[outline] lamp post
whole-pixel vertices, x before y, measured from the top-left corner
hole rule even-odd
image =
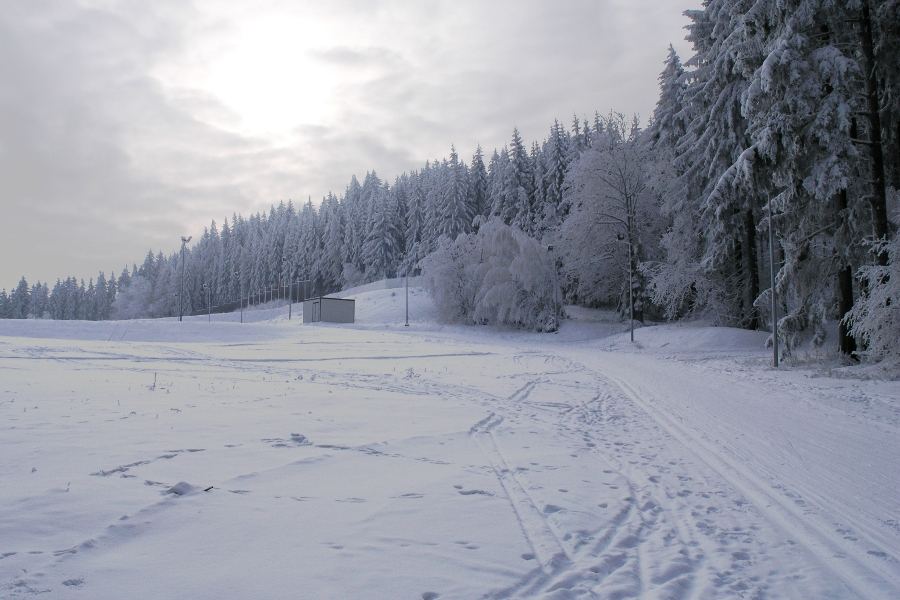
[[[630,328],[630,338],[631,342],[634,342],[634,312],[633,289],[633,270],[632,247],[629,235],[628,244],[629,283],[629,306]],[[616,239],[623,242],[626,238],[625,234],[618,233]]]
[[[553,279],[552,283],[553,285],[554,311],[560,311],[561,299],[559,296],[559,288],[556,259],[553,257],[554,245],[550,244],[547,249],[552,261],[553,275]]]
[[[779,367],[778,334],[778,328],[776,294],[776,281],[774,251],[774,226],[772,217],[771,198],[769,198],[768,205],[769,234],[770,256],[770,281],[772,298],[771,303],[773,326],[773,361],[775,369]]]
[[[288,296],[289,304],[289,320],[291,319],[292,307],[292,270],[288,262],[287,257],[284,256],[282,257],[283,273],[286,266],[288,275],[287,279],[289,287],[289,292]]]
[[[234,271],[233,274],[235,278],[239,280],[239,287],[240,291],[239,296],[240,323],[243,323],[242,312],[243,314],[243,293],[242,280],[239,275],[238,271]]]
[[[181,236],[182,245],[181,250],[182,268],[181,287],[181,291],[179,309],[179,321],[183,321],[183,308],[184,286],[185,262],[185,247],[188,242],[192,239],[192,236],[186,236],[188,237]]]
[[[406,307],[406,315],[405,326],[409,327],[409,265],[407,261],[405,272],[405,292],[406,297],[405,301]]]
[[[206,283],[205,282],[202,286],[203,288],[206,292],[207,297],[208,313],[208,322],[211,322],[211,316],[210,293],[210,286]]]

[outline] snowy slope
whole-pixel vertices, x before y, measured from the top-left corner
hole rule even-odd
[[[305,324],[278,308],[249,323],[193,319],[118,323],[0,322],[0,599],[44,595],[55,598],[339,598],[893,598],[900,595],[900,541],[897,456],[900,439],[900,383],[811,377],[815,370],[771,370],[762,334],[717,328],[666,325],[638,329],[633,346],[623,324],[607,313],[576,311],[557,335],[436,324],[430,299],[419,289],[410,290],[410,327],[405,327],[405,293],[401,288],[357,294],[357,324]]]

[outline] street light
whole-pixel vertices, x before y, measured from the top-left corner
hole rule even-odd
[[[409,327],[409,265],[408,260],[407,262],[405,272],[405,281],[406,303],[406,319],[405,326]]]
[[[232,273],[237,280],[238,278],[240,291],[239,298],[240,323],[243,323],[242,312],[243,314],[243,295],[242,280],[237,270]]]
[[[557,266],[556,260],[552,254],[554,249],[554,244],[548,244],[547,249],[552,261],[553,285],[554,311],[560,311],[561,299],[559,296],[560,289],[558,281]]]
[[[210,286],[206,283],[205,282],[202,286],[204,290],[205,290],[207,295],[208,313],[208,322],[211,322],[211,316],[210,293]]]
[[[629,301],[630,309],[629,313],[630,317],[630,330],[631,342],[634,342],[634,312],[633,289],[633,271],[632,248],[631,241],[629,238],[628,243],[629,282]],[[626,239],[625,234],[617,233],[617,240],[622,241]]]
[[[779,367],[777,308],[775,291],[776,277],[775,271],[774,248],[774,226],[772,218],[771,198],[770,196],[767,206],[768,207],[770,258],[770,281],[772,297],[771,301],[771,305],[773,325],[773,342],[774,368]]]
[[[181,289],[180,303],[179,314],[179,321],[183,321],[183,308],[184,286],[185,260],[185,247],[188,242],[192,239],[192,236],[186,236],[188,237],[181,236],[182,245],[181,250],[182,266]]]
[[[283,273],[284,271],[284,267],[288,267],[288,282],[290,287],[289,290],[289,320],[291,319],[292,307],[292,270],[289,266],[288,263],[287,257],[283,256],[282,257]]]

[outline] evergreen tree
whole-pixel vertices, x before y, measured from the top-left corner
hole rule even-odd
[[[43,284],[39,281],[31,287],[30,295],[31,299],[30,314],[33,318],[44,318],[45,312],[47,311],[49,298],[49,290],[46,284]]]
[[[366,280],[371,281],[395,276],[398,259],[398,244],[400,233],[396,226],[396,209],[389,190],[383,186],[373,200],[372,214],[367,228],[368,233],[363,250]]]
[[[20,280],[16,288],[9,294],[10,308],[10,318],[17,319],[25,319],[29,316],[31,300],[30,295],[30,290],[24,275]]]
[[[0,291],[0,319],[9,319],[11,312],[10,300],[5,288],[1,288]]]
[[[471,166],[469,170],[470,176],[470,189],[469,193],[472,203],[472,210],[475,215],[488,216],[490,207],[489,200],[488,175],[483,158],[483,152],[480,144],[479,144],[473,157]]]
[[[466,164],[459,162],[455,147],[451,146],[450,160],[443,167],[445,174],[443,181],[443,192],[440,196],[440,211],[438,215],[438,225],[440,234],[448,236],[451,240],[456,238],[459,234],[469,232],[474,214],[468,194],[469,190]]]

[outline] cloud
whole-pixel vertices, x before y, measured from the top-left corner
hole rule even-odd
[[[85,278],[141,260],[149,248],[176,251],[181,234],[201,234],[203,226],[238,211],[246,215],[281,200],[316,201],[330,191],[341,193],[351,177],[375,169],[386,180],[447,154],[452,142],[466,160],[480,142],[487,153],[507,142],[514,124],[528,141],[544,137],[555,117],[569,125],[573,114],[592,116],[594,110],[651,113],[657,94],[657,78],[670,41],[684,54],[682,6],[672,0],[632,2],[573,1],[554,4],[541,1],[404,1],[264,2],[158,0],[152,3],[104,0],[63,3],[38,0],[18,2],[0,0],[0,210],[0,287],[11,287],[23,273],[33,282],[74,275]],[[255,129],[252,109],[265,117],[285,113],[279,131],[269,131],[271,117]],[[272,86],[273,92],[241,96],[251,84]],[[254,64],[252,57],[272,57]]]

